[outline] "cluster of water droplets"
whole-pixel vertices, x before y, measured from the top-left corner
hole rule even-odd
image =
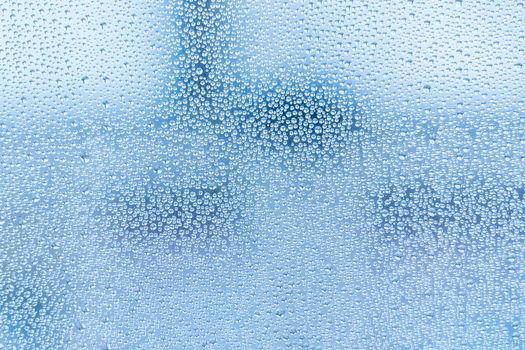
[[[521,348],[524,342],[525,161],[524,6],[522,2],[424,1],[257,1],[247,0],[57,1],[9,0],[0,5],[0,105],[0,349],[210,349]]]

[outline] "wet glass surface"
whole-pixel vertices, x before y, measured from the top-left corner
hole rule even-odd
[[[421,1],[89,0],[67,1],[6,0],[0,3],[0,349],[522,349],[525,342],[525,67],[525,3],[518,1]]]

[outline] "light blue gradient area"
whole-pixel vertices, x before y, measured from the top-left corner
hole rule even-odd
[[[0,6],[0,349],[524,349],[525,339],[525,7],[520,1],[232,1],[126,1],[6,0]],[[313,119],[300,125],[299,111],[310,110]]]

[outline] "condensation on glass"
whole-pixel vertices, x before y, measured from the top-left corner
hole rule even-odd
[[[525,342],[525,180],[525,5],[519,1],[411,1],[99,0],[5,0],[0,5],[0,349],[522,349]]]

